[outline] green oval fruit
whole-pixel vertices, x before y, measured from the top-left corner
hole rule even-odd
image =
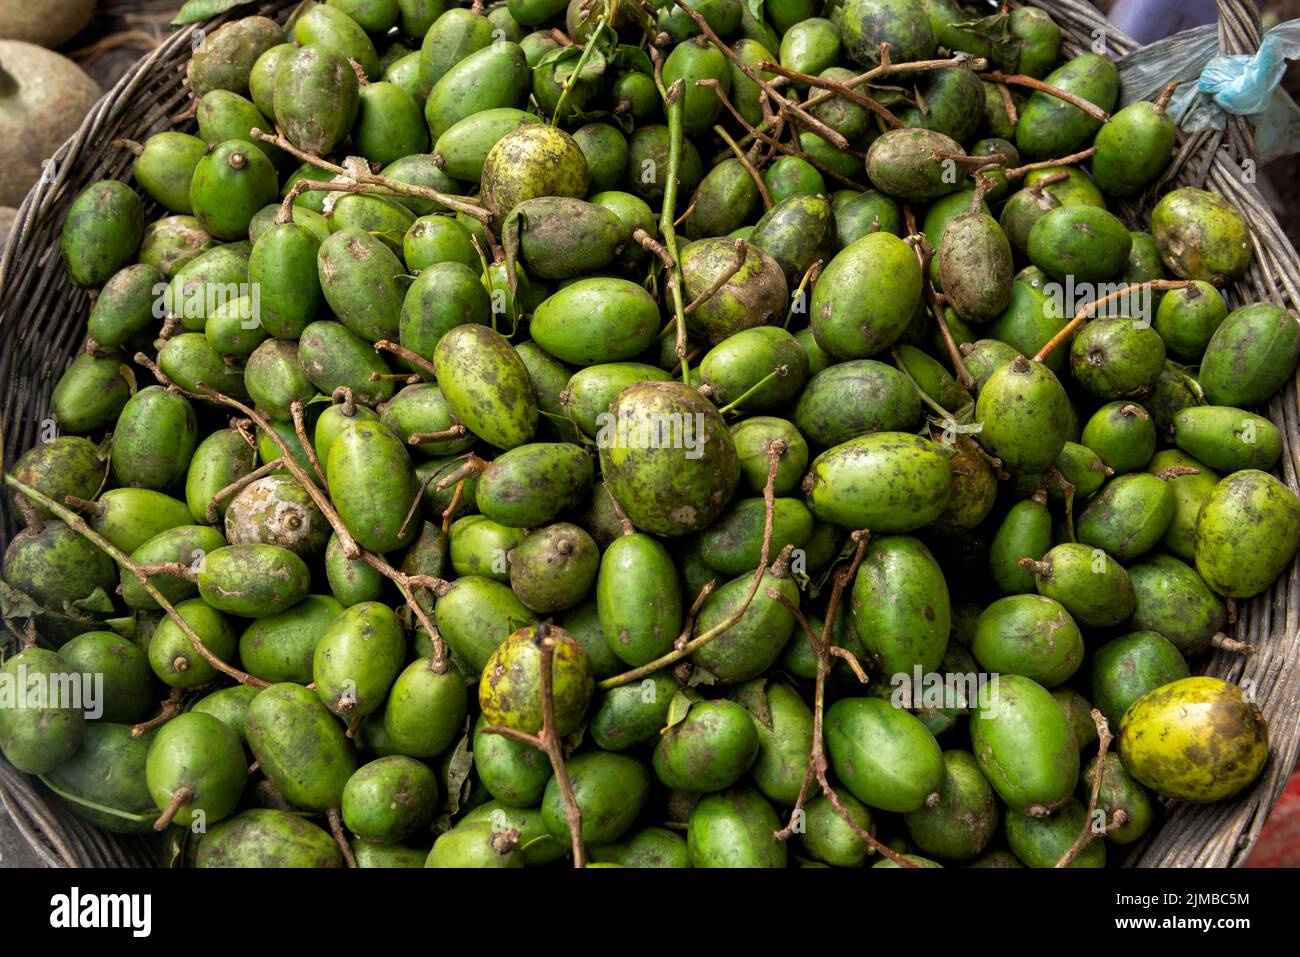
[[[1174,645],[1154,631],[1137,631],[1109,642],[1097,649],[1093,657],[1091,680],[1091,700],[1113,726],[1117,726],[1132,704],[1148,692],[1188,676],[1187,663]]]
[[[485,733],[483,729],[491,723],[481,716],[475,726],[472,742],[474,769],[484,787],[493,798],[512,808],[528,808],[537,806],[541,802],[547,783],[552,778],[552,769],[546,754],[541,750],[498,734]]]
[[[758,736],[758,752],[750,771],[750,776],[759,790],[770,800],[781,806],[791,806],[797,799],[807,774],[813,731],[813,714],[797,691],[784,682],[758,678],[737,688],[733,696],[748,712]]]
[[[163,619],[154,630],[148,645],[148,659],[154,673],[168,686],[180,688],[192,688],[215,680],[218,672],[199,651],[170,615]],[[195,598],[178,603],[175,608],[178,615],[200,639],[207,650],[218,659],[229,662],[234,659],[237,648],[237,637],[228,619],[201,599]]]
[[[473,433],[491,444],[507,450],[523,444],[531,438],[536,428],[538,415],[535,393],[526,368],[511,344],[505,338],[488,327],[477,324],[466,324],[451,329],[440,339],[434,353],[434,366],[445,396],[454,413]]]
[[[358,767],[355,752],[342,724],[330,713],[317,695],[303,686],[290,683],[278,683],[263,689],[249,706],[246,721],[247,741],[263,772],[290,805],[309,810],[323,811],[339,807],[346,784]]]
[[[716,344],[734,333],[756,326],[773,324],[788,306],[787,287],[781,268],[774,259],[744,240],[728,238],[711,238],[692,243],[682,251],[681,262],[685,298],[692,300],[704,297],[687,319],[687,333]]]
[[[273,545],[248,544],[219,547],[206,555],[198,571],[198,586],[201,597],[210,605],[220,611],[252,618],[264,617],[291,607],[307,595],[310,587],[310,572],[303,560],[293,552]]]
[[[1012,811],[1006,815],[1005,826],[1009,845],[1017,857],[1028,867],[1051,868],[1067,854],[1088,822],[1086,808],[1071,797],[1051,816],[1032,816]],[[1105,842],[1095,840],[1081,850],[1069,866],[1073,868],[1103,868],[1106,860]]]
[[[561,521],[528,534],[508,555],[511,589],[528,607],[544,615],[578,605],[586,596],[597,575],[599,560],[599,548],[585,529]]]
[[[363,841],[386,844],[402,840],[422,830],[432,821],[438,802],[437,778],[427,765],[408,757],[394,755],[380,758],[361,767],[349,779],[343,791],[341,808],[343,821],[351,832]]]
[[[64,658],[51,651],[33,645],[8,658],[0,668],[10,690],[0,711],[0,747],[6,760],[19,770],[29,774],[46,774],[73,756],[82,742],[86,724],[84,708],[70,706],[75,703],[60,693],[56,683],[76,673]]]
[[[565,197],[581,199],[587,195],[589,176],[587,160],[575,139],[559,128],[538,123],[523,123],[501,136],[491,148],[483,162],[481,180],[483,202],[501,222],[522,202],[543,197]]]
[[[159,386],[149,386],[134,394],[122,410],[115,430],[111,457],[114,474],[121,485],[148,488],[161,491],[174,487],[185,477],[197,443],[197,422],[194,410],[188,400]]]
[[[398,752],[415,758],[432,758],[446,751],[462,731],[467,704],[464,679],[454,667],[440,673],[434,670],[432,660],[421,658],[410,663],[393,682],[384,708],[383,725],[391,747]]]
[[[316,693],[330,711],[349,720],[369,714],[379,708],[401,669],[406,646],[405,637],[396,616],[390,608],[377,602],[364,602],[349,608],[332,622],[318,641],[314,650],[312,672]]]
[[[847,56],[857,65],[868,66],[878,62],[881,43],[889,43],[891,58],[897,61],[931,59],[936,52],[936,41],[930,18],[922,4],[903,0],[848,0],[841,11],[840,32]]]
[[[1096,807],[1103,811],[1108,821],[1113,821],[1121,809],[1127,818],[1123,825],[1106,835],[1110,843],[1121,845],[1131,844],[1143,836],[1150,827],[1155,817],[1155,809],[1149,793],[1126,772],[1119,756],[1112,752],[1107,754],[1102,768],[1100,789]],[[1078,796],[1081,801],[1090,799],[1097,770],[1097,757],[1089,761],[1080,777]]]
[[[707,795],[694,807],[688,823],[687,842],[690,865],[696,868],[751,868],[756,867],[785,868],[787,859],[786,845],[773,839],[781,824],[771,805],[757,792],[746,788],[735,788],[723,792]]]
[[[1213,405],[1184,408],[1174,417],[1173,440],[1180,449],[1216,470],[1230,472],[1245,469],[1267,470],[1272,468],[1282,453],[1282,434],[1269,419],[1235,408]]]
[[[1151,211],[1151,229],[1166,267],[1178,278],[1208,281],[1217,285],[1240,277],[1250,265],[1253,256],[1249,228],[1241,212],[1219,196],[1200,189],[1184,187],[1165,194]]]
[[[675,567],[667,550],[655,539],[640,532],[620,537],[610,544],[602,556],[597,581],[597,604],[602,628],[609,647],[620,660],[632,666],[644,664],[667,652],[681,630],[683,613],[682,598]]]
[[[1140,630],[1157,632],[1170,641],[1186,659],[1192,659],[1206,652],[1227,625],[1227,613],[1223,601],[1213,593],[1192,567],[1168,555],[1156,554],[1128,569],[1136,597],[1132,626]]]
[[[1160,105],[1146,101],[1135,101],[1113,115],[1098,133],[1094,144],[1097,150],[1091,161],[1091,172],[1098,186],[1106,192],[1116,196],[1131,196],[1140,192],[1160,175],[1167,166],[1173,153],[1177,130],[1174,122]]]
[[[86,724],[82,744],[73,756],[42,776],[47,784],[69,798],[66,806],[73,814],[106,831],[122,834],[142,834],[151,832],[158,811],[147,786],[146,763],[151,737],[132,735],[130,724],[117,724],[102,720]]]
[[[385,552],[409,543],[418,529],[410,527],[403,529],[409,509],[419,494],[419,484],[404,445],[382,423],[360,420],[345,428],[330,446],[326,468],[332,499],[341,519],[362,547],[378,552]]]
[[[150,745],[146,765],[148,788],[159,810],[166,811],[170,806],[177,806],[171,822],[186,828],[197,818],[206,824],[217,822],[233,813],[244,790],[247,774],[243,749],[238,734],[213,716],[195,711],[175,716],[156,732]],[[175,805],[176,799],[186,788],[189,792]]]
[[[975,408],[975,419],[984,425],[979,435],[980,444],[992,455],[1000,459],[1005,469],[1014,472],[1034,472],[1046,470],[1054,463],[1069,436],[1071,416],[1069,399],[1056,376],[1042,363],[1028,361],[1021,355],[994,373],[979,392]]]
[[[916,811],[938,800],[938,792],[944,778],[944,762],[938,744],[918,719],[881,698],[845,698],[832,705],[826,713],[826,741],[831,764],[837,776],[855,796],[871,807],[901,813]]]
[[[664,785],[672,789],[701,792],[720,791],[731,786],[749,770],[758,753],[758,737],[753,724],[744,708],[734,702],[721,701],[699,701],[690,706],[683,720],[666,728],[656,745],[653,761],[655,774]]]
[[[1076,533],[1080,542],[1101,548],[1120,561],[1128,561],[1146,552],[1161,540],[1173,518],[1175,509],[1173,494],[1165,482],[1156,476],[1145,473],[1132,473],[1117,477],[1107,484],[1089,504],[1077,521]]]
[[[264,206],[274,200],[278,192],[277,179],[274,167],[258,147],[244,139],[231,139],[215,145],[196,165],[190,188],[190,201],[195,216],[206,231],[218,239],[233,240],[246,238],[252,216]]]
[[[1048,689],[1066,681],[1082,664],[1084,648],[1083,638],[1077,626],[1065,608],[1052,599],[1038,595],[1020,594],[1002,598],[988,606],[980,616],[970,650],[981,667],[990,672],[1023,675]]]
[[[1041,561],[1030,566],[1036,572],[1038,592],[1061,603],[1080,625],[1097,628],[1119,624],[1132,613],[1134,602],[1132,585],[1124,568],[1102,550],[1074,542],[1067,542],[1056,546],[1046,553]]]
[[[891,233],[877,232],[865,236],[846,247],[830,261],[813,291],[809,319],[817,344],[837,358],[865,358],[879,352],[898,339],[910,322],[920,301],[921,291],[920,267],[911,248]]]
[[[491,43],[465,56],[449,68],[435,83],[425,106],[425,116],[432,135],[435,140],[457,122],[468,116],[488,109],[520,106],[528,91],[530,74],[523,51],[518,44],[508,41]]]
[[[925,674],[937,669],[947,645],[951,619],[948,588],[939,565],[922,542],[910,536],[878,536],[872,538],[853,584],[851,595],[851,616],[858,635],[881,675],[911,675],[915,667]]]
[[[1291,314],[1271,303],[1258,303],[1233,310],[1218,326],[1205,349],[1198,378],[1211,404],[1244,407],[1260,405],[1290,381],[1300,358],[1300,325]]]
[[[1068,801],[1077,780],[1079,768],[1079,748],[1073,731],[1054,698],[1035,681],[1018,675],[999,675],[989,706],[977,708],[971,717],[970,728],[972,749],[981,769],[993,788],[1013,812],[1041,817]]]
[[[1004,594],[1013,595],[1035,591],[1035,580],[1032,573],[1019,565],[1020,558],[1040,560],[1052,545],[1052,519],[1044,501],[1031,498],[1019,501],[1009,510],[990,543],[989,561],[990,573],[995,583]]]
[[[886,431],[860,436],[829,449],[814,460],[804,484],[810,510],[816,518],[855,529],[869,528],[878,533],[907,532],[927,525],[945,511],[952,493],[952,468],[949,455],[941,446],[927,439],[907,433]]]
[[[1084,147],[1097,134],[1101,124],[1076,106],[1044,92],[1035,91],[1020,111],[1016,131],[1016,145],[1027,160],[1035,160],[1070,154]],[[1115,106],[1119,91],[1118,71],[1113,61],[1096,53],[1081,53],[1046,76],[1045,83],[1086,99],[1107,113]]]
[[[1203,504],[1196,526],[1195,568],[1213,590],[1227,597],[1245,598],[1258,594],[1268,587],[1287,566],[1300,548],[1300,498],[1289,488],[1267,473],[1255,470],[1243,470],[1221,480]]]
[[[63,224],[60,247],[65,266],[73,283],[83,287],[99,287],[134,258],[141,241],[144,225],[143,208],[138,195],[123,183],[115,180],[101,180],[90,185],[73,200]]]
[[[984,850],[997,827],[999,811],[993,790],[983,775],[975,758],[969,751],[950,750],[943,753],[945,775],[939,789],[939,801],[935,806],[922,808],[907,814],[904,819],[908,834],[919,849],[926,854],[948,860],[969,860]]]
[[[530,327],[534,340],[548,352],[562,361],[582,366],[629,359],[641,353],[656,340],[659,330],[659,309],[654,299],[636,283],[616,278],[589,278],[576,281],[547,298],[534,312]]]
[[[596,751],[573,756],[565,762],[573,791],[573,798],[582,814],[581,840],[597,846],[617,841],[636,820],[649,795],[651,781],[649,772],[641,761],[622,755]],[[553,837],[566,842],[571,841],[571,830],[566,817],[565,802],[557,780],[553,778],[548,784],[542,802],[542,820],[547,830]]]

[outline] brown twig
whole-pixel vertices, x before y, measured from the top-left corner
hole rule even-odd
[[[1194,282],[1190,280],[1152,280],[1127,286],[1083,305],[1072,320],[1059,330],[1033,357],[1034,361],[1043,362],[1059,346],[1070,338],[1075,332],[1097,308],[1103,304],[1142,290],[1163,291],[1186,288],[1194,286]]]
[[[235,495],[244,488],[261,478],[268,475],[282,467],[280,459],[276,459],[262,465],[216,492],[209,503],[204,516],[208,525],[215,525],[220,518],[219,503],[224,500]]]
[[[313,442],[306,435],[303,405],[301,399],[296,399],[291,402],[290,410],[296,436],[307,457],[310,464],[317,477],[322,488],[328,490],[328,484]]]
[[[714,125],[713,130],[726,144],[749,175],[755,184],[763,203],[765,209],[771,209],[773,201],[767,186],[758,170],[754,166],[745,152],[725,130],[721,125]],[[713,88],[721,100],[725,97],[719,84],[714,80]]]
[[[689,316],[698,308],[707,301],[732,279],[739,270],[744,266],[748,252],[746,245],[743,241],[737,240],[734,243],[732,262],[717,277],[688,304],[684,308],[684,315]]]
[[[491,213],[464,197],[445,194],[428,187],[410,185],[360,169],[353,169],[335,164],[300,149],[278,131],[273,135],[255,127],[250,130],[250,137],[276,146],[303,162],[351,180],[358,184],[376,187],[389,191],[391,194],[430,201],[475,218],[486,225],[492,221]]]
[[[534,735],[501,726],[489,726],[483,729],[485,733],[495,733],[538,748],[546,753],[550,762],[564,802],[566,818],[571,833],[571,846],[575,869],[585,867],[585,852],[582,836],[582,815],[567,770],[562,744],[556,730],[554,707],[553,678],[553,663],[556,640],[550,633],[550,626],[544,622],[536,627],[536,637],[541,655],[541,693],[543,720],[541,732]]]
[[[1078,108],[1098,122],[1105,123],[1110,119],[1109,114],[1085,98],[1050,85],[1036,78],[1020,74],[1007,75],[998,70],[981,74],[981,78],[995,83],[1021,86],[1051,95]]]
[[[638,227],[632,232],[632,238],[636,243],[654,254],[667,270],[675,268],[676,264],[673,258],[666,248],[656,240],[644,228]]]
[[[904,124],[889,110],[872,97],[863,94],[844,83],[800,72],[765,59],[759,62],[758,68],[764,71],[774,73],[819,89],[831,92],[836,97],[843,98],[876,114],[892,128],[904,128]]]
[[[697,25],[705,36],[743,73],[770,97],[779,112],[784,114],[800,126],[821,136],[837,149],[843,151],[851,150],[851,146],[844,136],[810,114],[801,106],[783,95],[753,67],[744,61],[727,45],[720,39],[704,16],[681,0],[673,0]]]
[[[153,825],[153,830],[160,832],[165,831],[171,824],[175,816],[179,811],[182,805],[194,795],[194,789],[188,785],[183,785],[173,793],[166,808]]]
[[[411,433],[407,439],[408,444],[413,445],[435,443],[463,437],[468,434],[468,430],[463,424],[459,423],[437,432],[421,432]]]
[[[4,480],[32,501],[48,509],[72,530],[95,545],[135,578],[150,596],[175,623],[197,652],[216,670],[241,683],[266,688],[267,683],[227,664],[208,649],[201,638],[150,580],[144,566],[135,561],[90,527],[81,516],[35,489],[22,483],[12,475],[6,474]]]
[[[373,348],[377,351],[385,351],[393,353],[421,372],[433,379],[437,377],[433,363],[409,349],[389,340],[381,340],[374,343]]]
[[[173,687],[168,696],[162,703],[159,714],[145,721],[133,725],[131,731],[132,737],[139,737],[161,726],[180,713],[181,691],[180,687]]]
[[[912,244],[919,261],[923,294],[928,303],[946,347],[955,372],[962,386],[969,392],[973,393],[975,389],[975,380],[966,365],[948,324],[942,305],[930,279],[930,261],[936,252],[923,235],[917,232],[914,215],[909,207],[904,206],[904,211],[909,233],[908,241]]]
[[[1092,708],[1091,715],[1098,733],[1099,745],[1090,796],[1085,815],[1084,827],[1075,842],[1055,864],[1054,868],[1067,868],[1072,864],[1085,847],[1097,837],[1113,832],[1127,822],[1127,813],[1121,808],[1116,809],[1109,824],[1099,830],[1093,827],[1093,818],[1097,808],[1104,771],[1105,758],[1110,744],[1113,738],[1106,719],[1097,708]]]
[[[1004,171],[1004,176],[1008,179],[1018,179],[1032,171],[1072,165],[1091,158],[1096,152],[1096,147],[1094,146],[1063,157],[1039,161],[1008,169]],[[1068,178],[1068,173],[1065,173],[1063,178]]]
[[[347,840],[342,825],[340,812],[338,808],[330,808],[327,812],[327,817],[332,835],[341,852],[347,868],[354,869],[358,866],[355,857]]]

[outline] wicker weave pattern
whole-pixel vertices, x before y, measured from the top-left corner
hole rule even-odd
[[[109,144],[119,136],[139,140],[173,126],[190,99],[182,77],[196,27],[186,27],[144,58],[94,107],[76,134],[55,154],[52,172],[25,199],[0,260],[0,420],[7,463],[36,441],[54,383],[83,342],[90,294],[71,285],[59,261],[59,234],[68,206],[83,187],[98,178],[128,179],[132,155]],[[1244,860],[1300,755],[1300,567],[1294,565],[1268,592],[1242,604],[1234,635],[1259,649],[1250,658],[1216,652],[1205,672],[1239,683],[1249,682],[1269,722],[1272,753],[1264,774],[1248,794],[1230,802],[1174,808],[1132,853],[1127,863],[1139,866],[1231,866]],[[1295,311],[1300,304],[1300,266],[1295,251],[1255,187],[1244,180],[1241,166],[1253,153],[1249,124],[1234,116],[1225,131],[1182,137],[1171,169],[1149,193],[1119,210],[1135,228],[1147,228],[1147,213],[1157,194],[1176,185],[1202,186],[1219,193],[1242,210],[1253,231],[1255,259],[1249,273],[1232,289],[1232,302],[1271,301]],[[157,856],[144,841],[103,834],[66,812],[59,800],[0,760],[0,796],[16,824],[50,866],[141,866]],[[1136,48],[1135,42],[1112,27],[1094,7],[1079,0],[1034,0],[1062,26],[1068,53],[1089,49],[1101,29],[1112,53],[1119,56]],[[1270,403],[1269,414],[1283,434],[1282,478],[1300,492],[1300,411],[1295,380]],[[1219,0],[1221,52],[1254,53],[1260,40],[1258,11],[1251,0]],[[234,17],[256,13],[284,21],[294,2],[283,0],[229,14],[204,25],[209,30]],[[17,529],[0,501],[0,548]]]

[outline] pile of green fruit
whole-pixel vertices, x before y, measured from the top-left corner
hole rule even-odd
[[[1235,602],[1265,591],[1300,549],[1300,497],[1272,475],[1284,442],[1262,408],[1293,377],[1300,351],[1297,319],[1271,302],[1229,308],[1225,295],[1253,258],[1247,223],[1223,198],[1189,187],[1158,193],[1176,138],[1163,101],[1117,106],[1117,67],[1094,52],[1063,58],[1059,26],[1034,7],[982,17],[952,0],[507,0],[484,11],[433,0],[332,0],[298,7],[289,25],[247,16],[204,36],[188,66],[197,124],[135,143],[134,182],[96,181],[73,201],[61,236],[64,267],[75,285],[95,291],[86,344],[53,388],[45,440],[6,466],[9,515],[23,525],[3,555],[5,622],[20,649],[0,669],[5,680],[103,687],[95,714],[60,699],[0,698],[0,749],[89,820],[116,833],[176,827],[177,859],[197,866],[519,866],[566,862],[629,866],[1100,866],[1157,824],[1166,803],[1230,799],[1256,780],[1269,754],[1266,727],[1248,689],[1194,674],[1214,647],[1250,653],[1227,635]],[[1129,198],[1151,207],[1149,232],[1132,231],[1111,210]]]

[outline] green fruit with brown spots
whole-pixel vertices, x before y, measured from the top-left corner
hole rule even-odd
[[[1270,420],[1236,408],[1214,405],[1202,405],[1183,409],[1174,417],[1173,440],[1180,449],[1211,467],[1225,473],[1245,469],[1270,470],[1281,456],[1283,448],[1282,434]]]
[[[914,667],[927,674],[938,667],[947,645],[951,622],[950,599],[943,573],[931,553],[918,538],[901,536],[873,536],[853,584],[851,595],[851,615],[857,633],[880,675],[912,674]]]
[[[350,721],[373,712],[379,708],[402,667],[406,644],[401,626],[392,610],[377,602],[364,602],[349,608],[329,625],[314,648],[312,673],[316,693],[330,711]]]
[[[0,668],[10,690],[4,707],[0,707],[0,747],[6,760],[19,770],[29,774],[46,774],[73,756],[82,742],[86,723],[84,709],[70,706],[64,695],[55,693],[53,698],[36,690],[46,689],[75,671],[61,655],[33,645],[9,657]]]
[[[1069,399],[1056,376],[1044,364],[1018,357],[994,373],[979,392],[975,408],[975,419],[983,425],[978,438],[984,449],[1001,460],[1004,468],[1013,472],[1034,472],[1046,470],[1054,463],[1068,439],[1072,416]]]
[[[263,689],[249,706],[245,725],[248,744],[262,771],[291,806],[308,810],[325,811],[339,807],[345,786],[358,767],[353,743],[346,736],[344,726],[325,706],[314,691],[293,683],[278,683]]]
[[[1157,553],[1128,568],[1136,599],[1131,625],[1139,630],[1157,632],[1170,641],[1186,659],[1193,659],[1207,652],[1220,636],[1227,624],[1227,612],[1223,601],[1213,593],[1193,568],[1174,557]]]
[[[1080,542],[1103,549],[1119,561],[1126,562],[1148,551],[1162,539],[1173,519],[1175,511],[1174,496],[1167,483],[1157,476],[1142,472],[1120,475],[1105,485],[1076,520],[1076,534]]]
[[[494,651],[483,670],[478,696],[484,717],[489,723],[502,725],[528,733],[535,733],[542,728],[541,673],[543,640],[554,644],[554,652],[551,663],[555,726],[554,731],[562,736],[574,731],[581,721],[593,693],[594,677],[590,660],[574,639],[557,626],[524,627],[512,634]]]
[[[454,327],[441,337],[434,352],[434,366],[446,400],[459,420],[476,435],[491,444],[507,450],[523,444],[531,438],[537,427],[538,414],[536,394],[523,361],[508,340],[487,326],[471,323]]]
[[[1050,816],[1027,815],[1013,810],[1006,815],[1005,828],[1009,844],[1013,852],[1026,866],[1033,868],[1051,868],[1067,854],[1088,822],[1086,808],[1071,797]],[[1069,866],[1073,868],[1100,868],[1105,866],[1106,858],[1105,841],[1094,840],[1082,849]]]
[[[968,860],[978,855],[988,844],[997,828],[999,809],[993,790],[983,775],[975,758],[969,751],[950,750],[943,753],[945,772],[937,803],[906,814],[904,820],[908,834],[919,850],[929,855],[946,860]]]
[[[197,422],[194,410],[188,400],[159,386],[149,386],[136,393],[127,403],[118,419],[112,449],[113,472],[120,484],[162,491],[176,486],[185,476],[197,442]]]
[[[1211,588],[1224,597],[1247,598],[1264,591],[1287,566],[1300,548],[1300,498],[1288,487],[1266,472],[1248,469],[1230,475],[1219,482],[1203,504],[1196,526],[1195,549],[1195,568]]]
[[[1149,792],[1133,779],[1124,768],[1120,758],[1115,752],[1106,754],[1101,773],[1101,783],[1096,807],[1104,813],[1107,821],[1115,820],[1117,812],[1123,810],[1126,820],[1122,825],[1106,835],[1108,842],[1119,845],[1133,844],[1148,831],[1155,818],[1155,808]],[[1077,794],[1080,801],[1090,800],[1097,771],[1097,757],[1092,757],[1081,774]]]
[[[749,235],[748,241],[775,261],[782,270],[789,288],[797,288],[802,278],[815,262],[829,263],[835,249],[834,218],[830,202],[825,195],[795,194],[779,201],[762,215]]]
[[[275,199],[278,193],[277,175],[271,162],[257,146],[243,139],[230,139],[217,144],[196,165],[190,188],[190,201],[195,216],[206,231],[217,239],[237,240],[247,237],[249,224],[257,211]]]
[[[889,43],[891,58],[897,61],[923,60],[932,58],[936,51],[936,40],[930,18],[922,4],[908,0],[847,0],[840,14],[840,34],[847,56],[859,66],[869,66],[878,62],[880,43]]]
[[[243,749],[238,733],[213,716],[196,711],[175,716],[154,734],[147,757],[146,772],[148,787],[159,810],[164,811],[174,804],[181,791],[188,789],[188,794],[182,797],[172,818],[172,823],[185,827],[197,819],[206,823],[216,823],[234,811],[244,790],[247,774]]]
[[[813,713],[799,693],[785,681],[756,678],[737,688],[732,697],[748,711],[758,736],[758,752],[749,773],[757,788],[770,800],[781,806],[793,806],[807,773],[813,733]]]
[[[594,465],[591,456],[580,446],[565,442],[523,444],[494,458],[480,477],[475,499],[480,510],[489,519],[511,527],[533,528],[554,520],[563,512],[576,506],[586,495],[593,481]]]
[[[539,529],[526,536],[508,555],[511,588],[524,604],[538,613],[547,614],[576,606],[584,599],[596,578],[600,559],[599,548],[585,530],[575,525],[561,522]]]
[[[247,544],[219,548],[207,554],[198,570],[198,586],[200,595],[208,604],[221,611],[245,617],[256,618],[275,614],[292,606],[306,596],[310,587],[310,572],[303,560],[293,552],[273,545]]]
[[[361,767],[349,779],[343,791],[341,808],[343,821],[351,832],[363,841],[386,844],[402,840],[422,830],[432,821],[438,802],[438,785],[434,773],[426,764],[404,756],[394,755],[380,758]]]
[[[966,154],[958,142],[940,132],[914,128],[891,130],[875,139],[867,151],[866,166],[871,183],[881,191],[895,198],[910,202],[929,202],[959,189],[966,176],[965,167],[944,162],[946,158],[964,158]]]
[[[814,289],[810,304],[809,321],[817,344],[833,356],[843,359],[863,359],[881,352],[899,338],[911,322],[921,298],[921,273],[915,254],[909,246],[892,233],[876,232],[865,236],[846,247],[831,259]]]
[[[587,161],[579,145],[569,134],[558,128],[539,123],[524,123],[500,138],[487,154],[482,170],[481,183],[483,204],[502,221],[523,201],[545,197],[567,197],[580,200],[587,195],[589,173]]]
[[[1113,726],[1117,727],[1133,703],[1148,692],[1189,676],[1187,662],[1172,643],[1154,631],[1137,631],[1110,641],[1096,650],[1091,667],[1091,700]]]
[[[1014,268],[1010,244],[994,217],[976,207],[952,218],[943,230],[938,252],[938,267],[944,293],[953,310],[966,321],[978,323],[991,321],[999,316],[1007,306],[1012,290]]]
[[[908,532],[929,524],[942,514],[952,495],[952,467],[949,453],[941,446],[925,438],[902,432],[873,432],[837,445],[815,458],[803,486],[814,517],[854,529],[869,528],[878,533]]]
[[[1199,189],[1184,187],[1165,194],[1151,211],[1151,229],[1166,267],[1178,278],[1202,280],[1217,284],[1239,278],[1249,267],[1253,255],[1249,228],[1240,211],[1218,195]]]
[[[749,788],[734,788],[720,793],[706,795],[695,807],[688,820],[687,843],[690,865],[695,868],[785,868],[787,860],[786,844],[775,840],[774,835],[781,825],[774,809],[761,794]]]
[[[326,467],[332,500],[344,524],[362,547],[381,553],[410,543],[418,529],[406,526],[406,515],[419,493],[419,485],[405,445],[383,424],[371,421],[357,420],[342,431],[330,447]]]
[[[573,791],[573,798],[582,815],[581,839],[586,843],[598,846],[618,840],[634,823],[648,799],[651,783],[650,773],[642,761],[627,756],[600,751],[593,751],[572,756],[565,763]],[[570,826],[566,816],[566,804],[557,780],[553,778],[548,784],[542,802],[542,820],[548,832],[557,839],[568,843],[572,841]]]
[[[87,439],[74,436],[57,436],[49,441],[43,441],[24,452],[11,467],[8,473],[23,484],[63,505],[68,495],[87,500],[94,499],[103,481],[105,466],[98,447]],[[11,487],[7,489],[11,506],[19,510],[30,508],[34,514],[42,518],[54,517],[49,510]]]
[[[601,558],[596,584],[597,604],[604,637],[611,651],[622,661],[633,666],[642,665],[667,652],[681,630],[683,614],[682,597],[676,569],[667,550],[657,539],[641,533],[620,536],[608,545]]]
[[[779,658],[781,651],[794,632],[796,621],[786,604],[799,606],[799,591],[788,570],[788,560],[783,554],[763,576],[758,591],[750,601],[739,621],[693,653],[689,660],[724,684],[747,681],[763,673]],[[753,574],[747,573],[718,587],[702,605],[696,622],[695,637],[702,635],[726,621],[741,608],[752,586]],[[780,593],[785,603],[771,597],[768,590]]]
[[[826,743],[831,765],[836,775],[854,795],[870,807],[901,813],[916,811],[936,801],[945,774],[942,754],[932,735],[916,717],[881,698],[844,698],[832,705],[826,713]]]
[[[709,292],[687,319],[687,334],[717,344],[734,333],[756,326],[775,324],[788,308],[787,284],[779,264],[756,246],[744,240],[720,237],[700,240],[682,249],[681,260],[685,298],[694,300]],[[723,277],[729,277],[720,287],[714,288]]]
[[[1300,360],[1300,325],[1292,314],[1271,303],[1258,303],[1239,308],[1228,314],[1216,328],[1205,349],[1198,378],[1211,404],[1243,407],[1261,405],[1290,381]]]
[[[190,639],[169,615],[159,623],[150,640],[148,648],[149,663],[157,677],[172,688],[192,688],[215,680],[218,672],[198,651]],[[197,597],[174,605],[178,615],[200,639],[207,650],[219,660],[227,662],[234,660],[238,645],[237,636],[226,616]]]
[[[1260,709],[1244,697],[1242,689],[1215,677],[1188,677],[1153,690],[1133,703],[1124,716],[1118,735],[1119,754],[1125,769],[1140,783],[1166,797],[1197,803],[1224,800],[1240,792],[1257,778],[1268,759],[1268,730]]]
[[[654,298],[636,283],[620,278],[593,277],[578,280],[558,291],[541,303],[533,313],[530,330],[534,340],[550,354],[565,362],[579,367],[634,358],[655,342],[660,328],[659,308]]]
[[[1023,675],[1048,689],[1067,680],[1082,664],[1085,643],[1077,625],[1064,607],[1054,600],[1040,595],[1022,594],[1004,597],[990,604],[980,615],[970,651],[982,668],[988,672]]]
[[[74,199],[65,218],[60,240],[60,249],[69,277],[75,285],[89,288],[100,286],[133,260],[140,244],[144,228],[143,208],[139,196],[125,184],[115,180],[102,180],[90,185]]]
[[[1036,160],[1069,154],[1085,147],[1101,127],[1101,123],[1072,104],[1041,91],[1034,91],[1020,113],[1016,129],[1016,144],[1026,159]],[[1108,58],[1090,52],[1079,54],[1049,74],[1044,81],[1049,85],[1074,94],[1092,103],[1104,112],[1109,112],[1115,105],[1119,92],[1119,74],[1114,62]]]
[[[734,442],[721,415],[693,389],[677,382],[643,382],[626,388],[613,403],[597,437],[602,473],[610,491],[636,527],[653,534],[678,535],[700,530],[712,522],[726,506],[738,482],[740,469]]]

